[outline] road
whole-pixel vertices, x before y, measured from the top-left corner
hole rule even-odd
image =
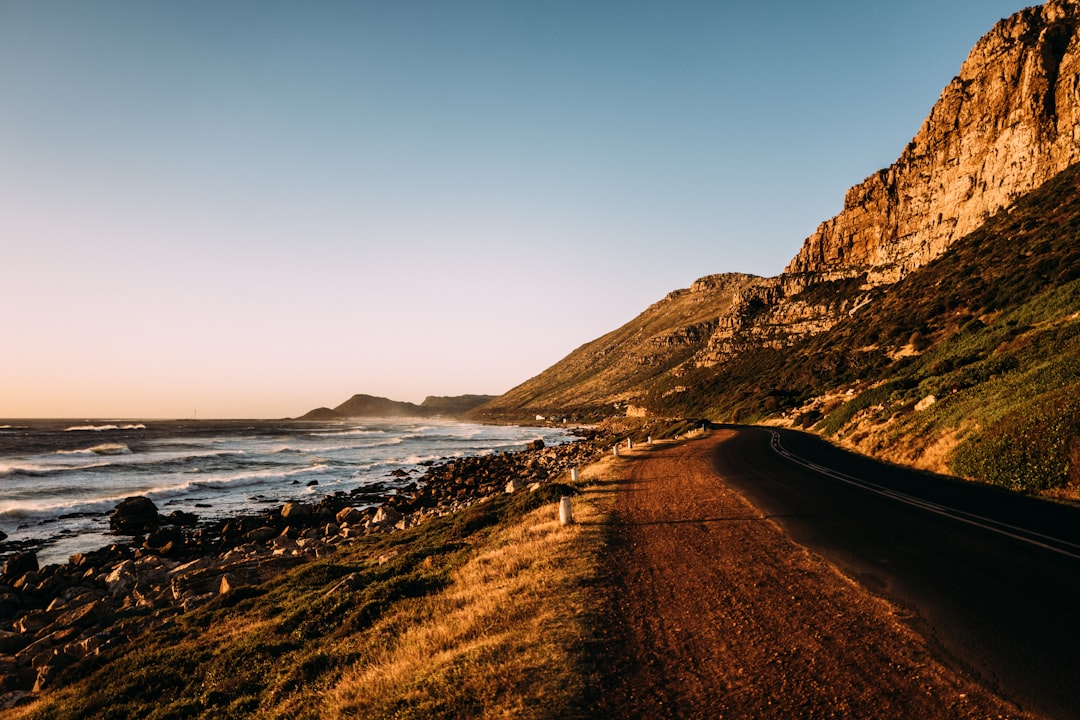
[[[733,427],[731,438],[715,445],[712,461],[719,477],[780,525],[793,540],[826,558],[863,586],[906,611],[909,624],[926,637],[939,654],[998,693],[1052,718],[1080,718],[1080,509],[1021,496],[985,486],[903,469],[839,450],[805,433],[761,428]]]
[[[607,543],[596,586],[598,699],[588,716],[645,720],[752,718],[759,720],[835,718],[919,718],[923,720],[983,720],[987,718],[1044,719],[987,687],[966,668],[939,659],[940,654],[908,622],[913,615],[861,588],[826,559],[791,540],[774,516],[755,508],[733,484],[764,489],[763,477],[811,474],[770,450],[768,432],[738,429],[717,431],[687,442],[638,448],[604,470],[603,480],[593,491],[607,509],[604,533]],[[806,511],[828,519],[831,510]]]

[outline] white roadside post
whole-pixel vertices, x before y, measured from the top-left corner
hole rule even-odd
[[[632,438],[628,438],[627,441],[627,449],[632,451],[633,447],[633,442]]]
[[[579,479],[579,473],[578,468],[571,468],[571,482],[577,483]]]
[[[613,454],[615,457],[619,457],[619,448],[618,444],[617,444],[613,446]]]
[[[574,523],[569,496],[562,496],[559,505],[559,520],[561,525],[573,524]]]

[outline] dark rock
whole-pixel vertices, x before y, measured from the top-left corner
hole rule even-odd
[[[153,530],[161,525],[161,517],[156,506],[150,499],[143,496],[128,497],[117,506],[110,518],[110,527],[115,534],[136,535]]]
[[[404,517],[402,513],[387,505],[384,505],[378,509],[372,521],[375,525],[387,525],[391,526],[397,523]]]
[[[312,516],[311,507],[298,502],[288,502],[282,508],[280,514],[287,524],[292,525],[302,524],[310,520]]]
[[[527,444],[527,450],[543,450],[545,447],[545,442],[541,439],[537,439]]]
[[[346,507],[337,513],[335,520],[339,525],[346,522],[353,524],[360,522],[363,522],[365,515],[360,509],[353,507]]]
[[[279,531],[269,526],[263,526],[254,529],[246,533],[244,537],[248,540],[254,542],[265,542],[277,536]]]
[[[22,552],[10,556],[5,563],[3,570],[0,576],[5,582],[11,583],[28,572],[37,571],[39,567],[35,552]]]
[[[193,513],[191,513],[179,510],[175,510],[167,516],[170,522],[174,525],[184,527],[190,527],[195,526],[198,522],[198,516]]]
[[[182,541],[182,532],[175,528],[166,528],[152,531],[143,543],[143,547],[147,549],[161,551],[166,545],[175,544]]]

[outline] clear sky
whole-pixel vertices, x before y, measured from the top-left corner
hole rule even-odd
[[[303,2],[207,0],[0,0],[0,417],[283,417],[366,393],[419,402],[427,394],[502,393],[700,276],[724,271],[777,275],[817,225],[840,210],[845,189],[896,159],[974,44],[996,21],[1029,4],[999,0],[799,1],[374,0]]]

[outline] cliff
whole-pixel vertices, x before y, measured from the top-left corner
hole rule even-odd
[[[749,347],[784,347],[804,337],[826,331],[871,300],[871,289],[893,284],[939,256],[994,215],[1080,159],[1080,4],[1072,0],[1051,0],[1044,5],[1024,10],[1000,22],[975,45],[954,80],[946,87],[919,130],[895,163],[847,191],[843,211],[820,225],[779,277],[764,279],[745,289],[732,314],[719,320],[717,331],[694,359],[698,367],[714,367]]]
[[[1026,9],[1000,22],[975,45],[957,75],[944,90],[920,129],[893,165],[874,174],[847,192],[842,213],[820,225],[787,267],[786,273],[833,273],[851,276],[865,273],[869,284],[892,283],[941,254],[956,240],[975,230],[992,215],[1080,159],[1080,43],[1077,38],[1080,5],[1073,1],[1053,0],[1042,6]]]

